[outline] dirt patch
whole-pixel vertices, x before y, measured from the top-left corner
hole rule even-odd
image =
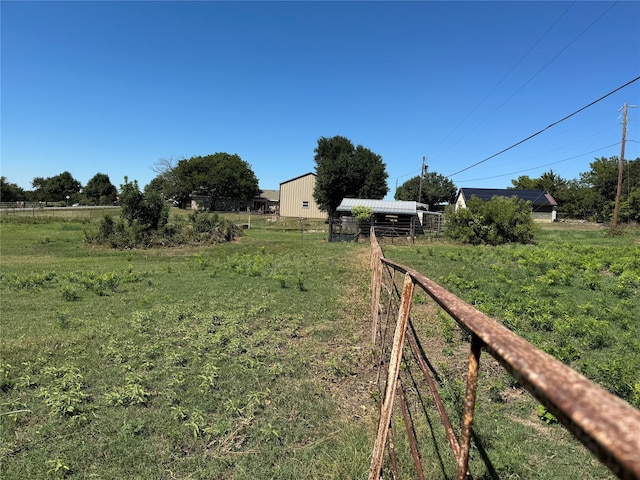
[[[346,259],[348,269],[351,273],[350,278],[345,282],[339,302],[343,305],[343,315],[340,320],[346,327],[339,329],[343,332],[340,338],[333,337],[328,341],[326,357],[320,360],[324,365],[323,381],[331,395],[341,406],[341,412],[345,421],[358,421],[370,418],[377,410],[372,394],[375,388],[372,382],[375,378],[371,340],[371,326],[369,298],[370,281],[369,258],[368,250]]]

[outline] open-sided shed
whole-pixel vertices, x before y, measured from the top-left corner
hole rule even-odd
[[[427,210],[428,205],[413,201],[392,201],[369,199],[345,198],[337,208],[336,213],[337,218],[333,219],[332,224],[336,225],[336,233],[345,235],[362,233],[368,235],[368,227],[361,229],[352,213],[354,207],[365,207],[371,209],[372,215],[370,224],[375,227],[377,236],[411,236],[424,233],[422,221],[423,215]]]

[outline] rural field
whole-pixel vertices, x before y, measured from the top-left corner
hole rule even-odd
[[[326,243],[325,225],[280,224],[238,216],[232,220],[252,227],[236,242],[208,247],[117,251],[85,244],[85,236],[97,229],[97,218],[1,218],[0,235],[1,354],[0,359],[0,464],[5,479],[43,478],[352,479],[367,477],[378,415],[370,341],[368,247],[366,243]],[[555,225],[538,231],[535,246],[466,247],[440,239],[419,239],[415,244],[383,242],[384,255],[418,270],[637,407],[640,403],[640,233],[630,229],[622,236],[608,236],[603,229]],[[481,385],[472,469],[475,478],[611,478],[610,474],[509,379],[488,367]],[[426,331],[443,374],[449,370],[463,340],[449,318],[437,314]],[[452,478],[443,445],[425,462],[431,478]],[[455,408],[459,384],[443,382],[444,399]],[[419,432],[427,443],[438,437],[437,433]]]

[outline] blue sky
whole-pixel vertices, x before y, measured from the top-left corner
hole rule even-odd
[[[178,159],[220,152],[236,153],[253,167],[262,189],[278,189],[281,182],[315,170],[314,153],[318,138],[342,135],[384,157],[391,199],[396,186],[419,174],[423,156],[427,156],[428,169],[449,177],[459,187],[505,188],[520,175],[536,177],[551,169],[565,179],[577,178],[595,158],[621,155],[622,104],[640,105],[640,81],[636,81],[528,141],[484,162],[487,158],[541,130],[640,76],[640,2],[338,2],[15,2],[1,1],[1,175],[28,190],[34,176],[49,177],[68,171],[83,184],[97,173],[106,173],[117,187],[126,176],[144,186],[156,175],[152,167],[161,159]],[[640,108],[629,108],[625,158],[640,158]]]

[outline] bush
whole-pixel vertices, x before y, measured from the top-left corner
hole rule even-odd
[[[121,204],[122,202],[121,217],[131,226],[135,223],[143,230],[157,230],[167,224],[168,217],[168,209],[161,195],[156,191],[151,188],[146,188],[144,192],[141,192],[136,181],[130,182],[125,176],[125,183],[121,187]]]
[[[509,198],[497,196],[488,201],[482,201],[474,196],[468,203],[467,208],[460,209],[456,212],[447,214],[447,224],[446,233],[450,238],[475,245],[484,244],[497,245],[507,243],[531,243],[534,237],[535,227],[532,216],[530,203],[513,197]]]
[[[352,209],[352,213],[353,217],[357,220],[358,224],[363,225],[367,225],[370,223],[373,213],[370,207],[362,206],[354,206]]]
[[[86,240],[91,243],[105,244],[115,248],[128,248],[162,246],[193,245],[208,245],[231,241],[242,234],[240,227],[214,213],[202,212],[195,212],[187,217],[178,217],[171,223],[163,223],[158,229],[151,229],[148,224],[143,224],[136,219],[129,221],[121,218],[116,222],[110,216],[105,216],[100,222],[98,233],[94,236],[86,235]]]

